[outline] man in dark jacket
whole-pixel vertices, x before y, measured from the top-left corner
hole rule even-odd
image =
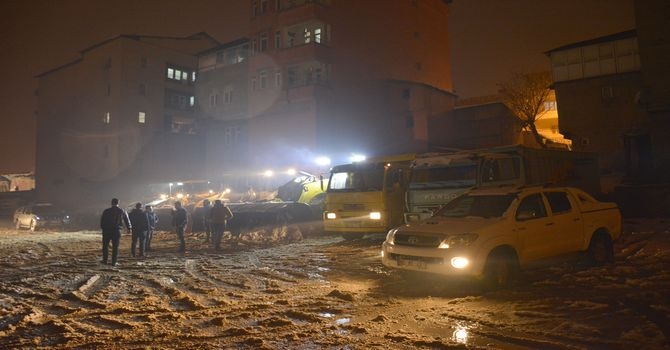
[[[147,230],[145,244],[145,251],[151,251],[151,242],[153,237],[153,233],[159,220],[158,216],[153,210],[152,205],[145,205],[145,211],[147,215],[149,226]]]
[[[177,201],[174,205],[175,209],[172,211],[173,219],[173,227],[174,225],[178,237],[180,241],[180,247],[178,251],[182,253],[185,252],[185,238],[184,236],[186,227],[188,223],[187,212],[182,206],[181,202]]]
[[[131,255],[135,257],[136,246],[139,242],[139,256],[143,258],[145,255],[145,245],[146,233],[149,227],[149,223],[147,215],[142,209],[142,203],[136,203],[135,208],[129,213],[129,217],[131,224],[132,228],[132,232]]]
[[[119,243],[123,226],[125,226],[128,232],[131,228],[131,224],[126,212],[118,206],[119,201],[116,197],[111,200],[111,207],[104,210],[101,216],[100,226],[102,230],[102,259],[101,263],[107,264],[108,260],[108,248],[110,241],[112,245],[112,266],[118,266],[117,260]]]
[[[210,220],[211,205],[210,201],[206,198],[203,202],[202,215],[203,215],[202,220],[203,218],[203,229],[206,235],[206,238],[205,243],[209,243],[211,238],[212,229],[211,218]]]

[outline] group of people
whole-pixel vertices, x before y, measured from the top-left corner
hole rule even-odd
[[[215,200],[212,207],[210,200],[206,199],[203,202],[203,225],[206,236],[206,242],[211,242],[213,246],[216,250],[220,250],[221,242],[226,229],[227,221],[233,217],[231,210],[226,206],[225,206],[221,200]]]
[[[139,257],[146,257],[146,251],[150,250],[154,230],[159,219],[152,207],[148,204],[142,211],[142,203],[136,203],[135,207],[129,214],[119,206],[119,201],[116,197],[111,200],[111,207],[104,210],[101,216],[100,225],[102,232],[102,263],[107,265],[109,256],[109,248],[110,242],[112,251],[111,262],[113,266],[118,266],[118,249],[122,232],[125,227],[127,232],[132,232],[131,255],[135,258],[137,249],[139,245]]]
[[[150,205],[146,205],[142,211],[142,203],[136,203],[135,208],[128,213],[119,207],[119,201],[116,197],[111,200],[111,207],[104,210],[101,217],[100,226],[102,230],[102,264],[108,264],[109,246],[111,242],[111,262],[112,266],[118,266],[118,252],[121,234],[124,229],[132,233],[131,250],[131,256],[135,257],[138,249],[140,258],[145,258],[147,251],[151,250],[151,242],[158,220],[158,216]],[[234,216],[229,208],[225,206],[221,200],[215,200],[213,206],[206,198],[203,202],[203,223],[207,242],[211,242],[215,249],[219,250],[226,227],[226,222]],[[172,213],[172,223],[180,243],[178,252],[185,253],[185,231],[188,224],[188,214],[181,202],[176,201]]]

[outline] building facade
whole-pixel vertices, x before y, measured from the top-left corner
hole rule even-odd
[[[137,192],[131,185],[152,183],[180,176],[197,176],[189,173],[198,160],[188,155],[199,148],[195,132],[195,85],[197,78],[197,61],[195,53],[218,44],[215,40],[202,32],[185,38],[174,38],[122,35],[102,42],[82,51],[79,59],[39,75],[36,171],[36,185],[38,198],[45,201],[64,202],[104,196],[105,203],[114,192],[118,195]]]
[[[635,100],[643,85],[636,31],[632,30],[564,46],[552,50],[547,53],[551,60],[553,79],[560,120],[559,125],[560,133],[572,141],[573,150],[595,152],[599,154],[600,169],[605,173],[633,171],[626,156],[630,153],[626,140],[650,128],[649,119],[644,111],[637,107]],[[638,154],[640,167],[635,171],[642,171],[649,166],[650,154],[647,150],[641,150]]]
[[[429,146],[428,131],[431,118],[453,108],[453,100],[447,27],[448,19],[448,2],[439,0],[417,1],[362,1],[344,0],[278,1],[254,0],[250,7],[249,112],[248,137],[250,166],[308,164],[318,155],[327,155],[342,162],[353,152],[371,155],[422,150]]]

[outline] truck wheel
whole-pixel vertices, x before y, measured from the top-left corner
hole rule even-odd
[[[518,262],[513,253],[502,251],[495,251],[489,255],[484,270],[484,274],[483,287],[485,291],[489,291],[501,289],[509,287],[513,282],[518,272]]]
[[[613,257],[613,247],[612,242],[608,234],[600,232],[593,235],[588,250],[588,256],[590,264],[594,266],[601,266],[606,264],[612,261]]]
[[[31,220],[30,226],[29,227],[30,231],[35,231],[37,227],[37,223],[36,220]]]

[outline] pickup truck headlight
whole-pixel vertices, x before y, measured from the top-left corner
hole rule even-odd
[[[379,212],[370,212],[369,217],[372,220],[380,220],[381,218],[381,213]]]
[[[332,220],[337,218],[337,217],[336,213],[332,212],[328,212],[327,214],[326,212],[326,219],[328,219]]]
[[[478,237],[478,235],[473,233],[467,233],[465,234],[451,235],[445,238],[442,242],[439,247],[444,249],[449,248],[462,247],[467,246],[474,242]]]

